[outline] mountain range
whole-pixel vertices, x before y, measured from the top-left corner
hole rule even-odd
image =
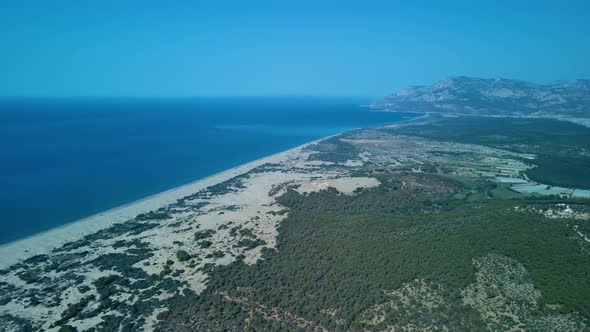
[[[415,112],[427,112],[478,115],[546,116],[590,117],[590,80],[584,79],[577,80],[561,81],[551,84],[537,84],[524,81],[499,78],[490,79],[456,76],[444,79],[430,86],[415,86],[403,89],[393,94],[374,101],[370,106],[374,109],[392,111]]]

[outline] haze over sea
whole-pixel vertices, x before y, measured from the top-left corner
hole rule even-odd
[[[50,229],[199,179],[223,170],[324,137],[354,128],[382,125],[412,118],[417,115],[373,112],[359,106],[369,99],[302,97],[249,98],[141,99],[6,99],[0,101],[0,208],[1,222],[0,243],[6,243]]]

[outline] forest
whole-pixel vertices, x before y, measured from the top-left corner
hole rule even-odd
[[[424,328],[464,330],[484,330],[487,324],[482,313],[463,302],[463,290],[477,281],[473,260],[490,254],[506,257],[524,266],[531,281],[542,295],[535,313],[520,319],[543,330],[551,330],[552,326],[538,325],[553,315],[571,315],[579,325],[590,318],[590,256],[575,238],[574,230],[563,220],[548,219],[536,214],[515,211],[514,207],[523,204],[524,200],[491,200],[457,202],[450,194],[462,189],[457,182],[445,182],[441,177],[423,174],[413,180],[419,183],[438,184],[447,194],[436,193],[421,199],[395,201],[397,184],[384,178],[380,187],[364,190],[353,196],[343,195],[331,188],[312,194],[302,194],[290,190],[277,200],[291,210],[287,218],[280,224],[277,248],[265,250],[263,260],[254,265],[246,265],[241,260],[228,266],[220,266],[210,271],[210,286],[200,295],[190,295],[177,303],[173,309],[161,315],[165,329],[187,331],[192,329],[237,331],[310,330],[321,328],[333,331],[382,330],[393,324],[410,324]],[[376,324],[366,319],[369,309],[388,302],[387,293],[420,279],[438,290],[444,300],[433,312],[420,309],[393,312]],[[456,208],[468,204],[469,208]]]

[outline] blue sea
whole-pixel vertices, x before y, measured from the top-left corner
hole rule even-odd
[[[274,97],[270,98],[128,99],[0,99],[0,243],[6,243],[74,221],[210,175],[223,170],[333,134],[355,128],[382,125],[409,119],[417,115],[395,113],[373,112],[359,106],[371,100],[367,99]]]

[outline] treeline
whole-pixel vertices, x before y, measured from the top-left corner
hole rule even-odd
[[[583,188],[590,188],[590,157],[588,153],[590,149],[590,128],[565,121],[550,119],[532,119],[476,117],[460,117],[449,119],[441,119],[430,124],[424,124],[417,126],[404,126],[399,128],[386,130],[401,134],[423,137],[437,140],[476,144],[509,150],[521,153],[532,153],[537,155],[536,160],[525,161],[539,166],[527,171],[530,178],[539,182],[553,185]]]
[[[424,279],[445,286],[445,297],[454,306],[452,310],[441,310],[453,313],[445,324],[463,329],[477,329],[482,326],[481,317],[462,304],[460,290],[476,280],[472,259],[490,253],[496,253],[514,258],[526,267],[536,286],[543,294],[541,312],[548,310],[545,304],[560,304],[563,312],[580,312],[586,320],[590,313],[590,258],[572,239],[572,230],[559,221],[545,219],[535,214],[519,213],[512,210],[513,201],[491,201],[475,209],[458,212],[441,212],[433,214],[370,212],[369,208],[355,214],[326,211],[316,207],[326,206],[326,195],[332,195],[330,204],[346,209],[344,202],[354,205],[354,199],[328,191],[327,193],[307,196],[302,206],[297,206],[280,225],[277,250],[265,250],[263,261],[249,267],[241,262],[215,268],[211,273],[209,288],[201,295],[163,315],[168,325],[181,329],[195,327],[189,322],[181,322],[187,317],[197,317],[200,326],[211,328],[220,324],[229,325],[237,330],[248,327],[258,331],[272,330],[269,326],[273,324],[285,325],[281,329],[295,326],[259,317],[245,326],[243,311],[253,304],[288,312],[303,318],[313,326],[336,331],[374,329],[380,327],[369,325],[362,317],[368,308],[387,300],[384,291],[397,289],[406,283],[416,279]],[[380,191],[368,191],[374,200],[379,200]],[[227,298],[242,299],[241,302],[232,302]],[[220,298],[218,294],[228,294]]]
[[[429,212],[438,210],[449,203],[449,198],[462,189],[464,185],[457,181],[437,175],[425,174],[391,173],[368,174],[356,173],[357,176],[369,175],[378,179],[382,185],[371,188],[359,188],[354,191],[355,195],[347,195],[339,193],[335,188],[329,188],[320,191],[303,194],[291,189],[284,194],[276,198],[277,202],[293,210],[312,212],[332,212],[357,214],[376,213],[396,213]]]

